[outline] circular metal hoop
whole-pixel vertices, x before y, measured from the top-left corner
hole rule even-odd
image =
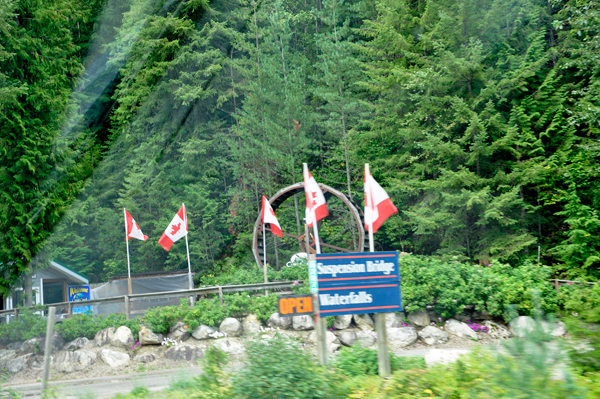
[[[349,209],[356,223],[358,231],[358,251],[361,252],[369,245],[365,241],[366,237],[363,222],[362,212],[360,212],[358,207],[342,192],[324,184],[319,184],[327,201],[332,195],[341,200]],[[258,266],[262,268],[264,261],[264,249],[262,246],[262,226],[261,213],[260,210],[254,226],[252,249],[254,256]],[[280,190],[268,200],[274,211],[286,200],[296,194],[304,192],[304,183],[302,182],[287,187]],[[353,252],[352,250],[346,249],[321,242],[321,246],[329,247],[342,252]],[[294,235],[284,232],[284,235],[301,240],[299,236]]]

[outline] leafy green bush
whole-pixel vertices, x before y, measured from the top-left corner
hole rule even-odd
[[[166,334],[175,323],[183,319],[188,311],[187,298],[182,298],[179,306],[168,306],[152,308],[148,310],[144,317],[139,320],[142,323],[154,332]]]
[[[540,292],[542,296],[541,308],[547,312],[555,312],[558,308],[558,298],[549,280],[552,273],[550,267],[527,264],[516,267],[494,261],[487,266],[474,265],[457,261],[444,261],[437,258],[429,258],[404,254],[400,257],[403,303],[408,312],[423,310],[429,305],[433,305],[435,311],[445,317],[451,317],[463,311],[465,305],[475,305],[476,310],[487,311],[494,316],[503,316],[507,305],[515,305],[520,314],[531,315],[534,307],[533,300],[534,292]]]
[[[233,269],[231,273],[225,273],[217,275],[209,274],[200,277],[196,282],[198,286],[215,286],[236,285],[255,284],[264,282],[264,275],[262,270],[257,267],[251,267],[249,268],[241,268]],[[289,265],[289,267],[282,267],[278,272],[272,268],[268,268],[268,276],[269,281],[295,281],[308,280],[308,271],[306,261],[301,261]]]
[[[218,399],[232,397],[231,390],[231,386],[228,375],[224,372],[223,368],[227,361],[227,354],[214,346],[210,346],[202,360],[203,373],[195,379],[197,386],[197,390],[192,397],[195,399]]]
[[[600,307],[600,284],[596,284],[591,286],[587,284],[569,284],[561,287],[558,295],[561,306],[568,314],[581,313],[591,309]]]
[[[333,396],[333,390],[325,370],[316,364],[314,358],[306,351],[300,348],[292,341],[278,335],[269,341],[259,340],[251,342],[246,349],[247,359],[245,366],[233,377],[232,382],[233,396],[240,399],[284,398],[305,399],[329,398]]]
[[[252,298],[250,295],[243,293],[236,293],[231,295],[225,295],[223,299],[227,310],[227,316],[229,317],[240,318],[250,313],[250,311],[252,304]]]
[[[11,322],[0,324],[0,343],[6,344],[7,343],[27,340],[36,337],[44,335],[46,331],[47,319],[37,314],[30,310],[24,308],[19,310],[19,318],[12,318]]]
[[[117,328],[121,326],[125,326],[129,328],[134,336],[138,335],[140,328],[140,324],[139,319],[135,319],[127,320],[124,314],[112,314],[105,316],[95,316],[88,314],[75,314],[70,318],[66,319],[55,327],[57,331],[65,340],[70,341],[80,337],[86,337],[89,339],[93,339],[98,331],[111,327]]]
[[[219,323],[227,317],[227,311],[225,307],[221,305],[218,298],[204,298],[197,301],[193,307],[188,309],[184,313],[183,319],[184,323],[190,326],[190,329],[194,329],[200,325],[205,325],[213,327],[219,325]]]
[[[278,312],[278,296],[272,294],[267,296],[258,296],[252,297],[252,301],[249,309],[250,313],[256,315],[257,319],[264,323],[267,321],[271,314]]]
[[[572,362],[577,369],[583,373],[600,372],[600,306],[583,311],[576,317],[572,316],[564,319],[567,326],[568,331],[575,339],[570,345],[569,351]]]
[[[359,344],[349,348],[344,348],[341,350],[338,358],[334,365],[335,371],[349,377],[353,377],[367,375],[378,375],[378,357],[377,350],[366,348]],[[424,357],[400,357],[390,353],[390,360],[392,371],[401,370],[407,370],[417,368],[425,368]]]

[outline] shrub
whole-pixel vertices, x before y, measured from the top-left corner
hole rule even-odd
[[[202,362],[203,373],[195,379],[198,390],[192,397],[194,399],[219,399],[228,397],[232,397],[231,386],[228,375],[224,372],[223,368],[227,361],[227,354],[219,349],[211,345],[207,350]]]
[[[539,291],[542,295],[541,308],[547,312],[555,312],[558,308],[558,298],[549,280],[552,274],[550,267],[527,264],[516,267],[494,261],[487,266],[474,265],[455,261],[443,261],[439,259],[403,254],[400,259],[403,303],[406,310],[410,312],[424,310],[428,305],[433,305],[435,311],[445,317],[451,317],[463,311],[465,305],[475,305],[476,310],[487,311],[494,316],[503,316],[507,306],[515,304],[520,314],[531,315],[533,310],[534,292]]]
[[[7,343],[27,340],[36,337],[44,335],[46,331],[47,319],[37,314],[30,310],[24,308],[19,310],[19,318],[12,318],[11,322],[0,324],[0,343],[6,344]]]
[[[250,295],[243,293],[234,293],[236,294],[228,295],[224,296],[224,303],[226,307],[228,317],[240,318],[245,316],[250,313],[250,311],[252,304],[252,298]]]
[[[197,301],[193,307],[184,312],[183,321],[193,329],[201,325],[205,325],[213,327],[218,325],[223,320],[227,317],[227,310],[220,302],[218,298],[205,298]]]
[[[154,332],[159,333],[167,333],[175,323],[183,319],[188,310],[187,298],[182,298],[179,306],[169,306],[152,308],[148,310],[144,317],[139,320]]]
[[[329,398],[333,395],[333,390],[329,383],[326,372],[322,367],[318,366],[308,352],[300,348],[292,341],[277,334],[276,337],[268,341],[258,340],[251,342],[246,349],[247,360],[244,366],[232,380],[232,386],[233,396],[240,399],[285,398],[306,399]]]
[[[341,350],[338,358],[334,365],[335,370],[339,373],[349,377],[354,377],[364,375],[368,375],[373,376],[378,375],[378,355],[377,350],[366,348],[359,344],[349,348],[344,348]],[[425,368],[425,362],[423,357],[400,357],[390,353],[390,360],[392,371],[401,370],[407,370],[417,368]]]
[[[572,315],[584,312],[593,308],[600,308],[600,284],[597,284],[590,286],[586,284],[573,284],[569,285],[561,286],[558,297],[562,307],[567,313]]]
[[[140,328],[140,324],[139,319],[135,319],[127,320],[124,314],[111,314],[106,316],[100,315],[96,316],[81,313],[83,314],[76,314],[60,323],[55,327],[57,331],[65,340],[70,341],[80,337],[85,337],[89,339],[93,339],[98,331],[111,327],[117,328],[121,326],[125,326],[129,328],[134,336],[138,335]]]
[[[572,316],[564,319],[569,332],[575,339],[570,346],[569,351],[573,363],[579,371],[583,373],[600,372],[600,306],[583,311],[576,317]]]
[[[252,301],[249,309],[250,313],[256,315],[257,319],[264,323],[267,321],[271,314],[278,312],[278,296],[272,294],[267,296],[259,296],[251,297]]]

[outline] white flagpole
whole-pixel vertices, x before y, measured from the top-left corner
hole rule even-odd
[[[388,350],[387,328],[384,313],[375,313],[375,319],[376,329],[378,336],[377,344],[378,348],[378,367],[379,375],[383,377],[389,376],[391,373],[391,368]],[[375,252],[374,247],[373,228],[374,210],[375,206],[373,202],[373,195],[370,180],[370,171],[368,162],[365,166],[365,183],[366,193],[365,198],[366,206],[369,210],[369,220],[368,224],[369,236],[369,246],[370,252]]]
[[[191,270],[188,239],[188,231],[187,212],[185,206],[185,204],[182,204],[184,212],[184,216],[185,220],[184,220],[186,231],[185,237],[186,241],[187,260],[188,262],[188,275],[189,289],[193,289],[193,280]]]
[[[370,214],[368,226],[369,240],[369,248],[370,252],[375,252],[374,248],[373,225],[373,213],[374,205],[372,202],[373,198],[372,197],[372,192],[369,179],[370,173],[369,165],[368,162],[365,166],[365,183],[367,186],[367,194],[366,198],[367,206],[370,210]]]
[[[310,209],[312,210],[311,211],[313,226],[313,230],[316,246],[316,253],[321,255],[321,251],[320,242],[317,224],[316,217],[316,213],[314,207]],[[308,168],[306,163],[303,163],[303,173],[305,185],[305,189],[306,191],[306,186],[308,183],[309,178],[308,173]],[[306,250],[310,252],[309,248]]]
[[[263,201],[263,219],[262,223],[263,237],[263,251],[264,257],[263,261],[264,281],[266,283],[268,282],[267,271],[267,256],[266,235],[265,229],[264,214],[264,199]],[[268,296],[268,290],[265,290],[265,296]]]
[[[127,253],[128,273],[128,292],[130,296],[132,293],[131,284],[130,263],[130,259],[128,242],[127,229],[126,208],[125,210],[125,206],[123,209],[124,213],[124,220],[126,240]]]
[[[186,232],[185,236],[186,242],[186,248],[188,264],[188,287],[190,290],[194,288],[193,283],[193,279],[191,271],[190,257],[189,252],[188,236],[189,230],[188,232],[187,212],[185,206],[182,202],[182,206],[184,211],[184,220]],[[194,305],[194,297],[193,295],[189,297],[191,307],[192,306]]]
[[[320,242],[315,212],[313,207],[312,215],[313,219],[313,231],[315,236],[316,246],[316,252],[317,254],[321,254],[321,251]]]

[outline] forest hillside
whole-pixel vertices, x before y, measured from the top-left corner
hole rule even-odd
[[[587,0],[0,0],[0,284],[4,289],[30,267],[53,258],[99,282],[127,271],[122,208],[130,211],[149,241],[130,240],[132,272],[187,269],[185,244],[177,242],[168,253],[156,242],[183,202],[189,215],[191,267],[199,276],[254,263],[249,245],[262,198],[301,180],[304,161],[318,181],[338,189],[362,207],[363,166],[367,161],[376,180],[386,189],[399,211],[376,234],[376,250],[395,250],[487,265],[493,259],[517,265],[529,260],[553,266],[555,276],[593,280],[600,279],[600,55],[600,3]],[[347,248],[356,248],[356,230],[342,204],[331,201],[331,217],[322,224],[323,240]],[[284,231],[303,235],[304,197],[285,201],[276,212]],[[281,267],[298,248],[295,238],[268,238],[271,264]]]

